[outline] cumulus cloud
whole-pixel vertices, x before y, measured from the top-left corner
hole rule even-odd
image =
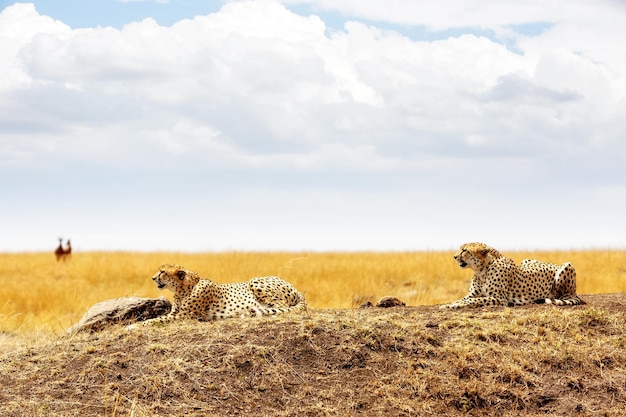
[[[552,190],[593,192],[601,187],[614,186],[624,176],[626,89],[626,51],[620,42],[622,6],[603,1],[588,7],[585,2],[524,2],[516,5],[460,1],[424,6],[421,2],[315,1],[235,1],[226,3],[219,12],[162,26],[150,18],[117,28],[105,27],[75,29],[38,13],[33,5],[16,3],[0,12],[0,170],[10,173],[81,167],[87,178],[93,168],[97,184],[106,185],[105,170],[158,176],[160,182],[189,191],[218,177],[239,191],[233,205],[262,189],[293,196],[312,205],[323,188],[346,193],[360,190],[353,205],[332,194],[340,219],[350,218],[339,205],[356,210],[361,202],[375,208],[372,216],[382,216],[389,207],[372,205],[370,193],[386,190],[397,205],[407,205],[396,216],[409,222],[411,215],[430,203],[433,216],[455,201],[441,198],[441,194],[487,202],[538,195],[549,200]],[[470,31],[434,41],[415,39],[375,24],[381,22],[426,26],[433,30],[474,27],[492,29],[494,37]],[[349,19],[341,30],[330,29],[314,10],[342,11]],[[514,25],[548,21],[544,31],[528,35]],[[288,9],[295,4],[308,3],[313,14],[303,16]],[[598,194],[607,204],[625,201],[605,192]],[[546,210],[557,214],[561,205],[548,201]],[[504,33],[515,41],[515,48],[497,37]],[[189,181],[190,174],[205,179]],[[507,202],[506,209],[519,212]]]
[[[302,17],[273,2],[228,3],[219,13],[182,21],[170,27],[162,27],[150,19],[126,25],[123,29],[95,28],[74,30],[37,13],[30,5],[16,5],[3,12],[4,19],[20,23],[20,41],[14,43],[12,61],[22,72],[13,77],[27,81],[29,87],[7,86],[5,110],[6,125],[29,126],[29,130],[105,129],[123,124],[129,129],[154,130],[157,143],[163,143],[162,131],[174,132],[181,123],[194,124],[220,138],[222,149],[247,154],[307,153],[335,144],[360,149],[377,149],[383,156],[412,155],[424,152],[446,153],[454,145],[463,153],[463,138],[504,134],[491,120],[509,119],[521,136],[529,133],[523,125],[554,124],[582,116],[595,117],[591,105],[600,106],[605,99],[622,100],[624,92],[610,88],[624,76],[573,52],[548,50],[544,55],[522,56],[487,38],[466,35],[435,42],[421,42],[357,22],[348,22],[343,32],[327,33],[323,22],[315,16]],[[517,132],[507,131],[515,147]],[[179,152],[195,150],[187,145],[178,146]],[[502,99],[511,94],[507,105]]]

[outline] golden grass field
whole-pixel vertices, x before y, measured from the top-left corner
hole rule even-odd
[[[0,254],[0,415],[9,417],[32,416],[120,417],[257,415],[262,416],[464,416],[533,417],[549,415],[590,417],[626,415],[626,328],[626,251],[603,251],[504,253],[518,262],[528,257],[554,262],[572,261],[578,271],[578,291],[588,304],[568,307],[537,305],[445,311],[432,306],[457,299],[466,293],[473,271],[459,269],[452,257],[454,251],[399,253],[112,253],[102,252],[76,253],[68,263],[57,263],[50,253]],[[64,334],[92,304],[113,297],[171,295],[157,290],[150,278],[161,263],[178,263],[218,282],[232,282],[269,274],[281,276],[305,293],[310,307],[306,312],[259,318],[223,320],[202,323],[192,320],[128,331],[122,323],[95,333]],[[348,308],[389,294],[399,297],[411,307]]]
[[[159,292],[150,278],[162,263],[176,263],[218,282],[243,281],[255,276],[277,275],[290,282],[305,294],[310,308],[347,308],[388,295],[396,296],[410,305],[431,305],[452,301],[465,295],[473,272],[459,269],[452,256],[454,251],[418,252],[290,253],[277,252],[267,253],[244,252],[205,253],[77,252],[69,261],[57,263],[52,253],[0,254],[0,275],[3,281],[0,287],[0,334],[61,333],[78,320],[91,305],[106,299],[134,295],[151,297],[161,295],[171,298],[170,291]],[[518,262],[525,258],[534,258],[557,263],[571,261],[578,272],[578,294],[626,292],[626,251],[606,250],[585,251],[509,252],[504,253]]]

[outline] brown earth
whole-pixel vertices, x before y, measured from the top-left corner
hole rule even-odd
[[[244,320],[235,319],[208,323],[185,322],[159,328],[151,327],[128,332],[120,327],[94,334],[80,334],[0,354],[0,416],[212,416],[237,415],[284,416],[432,416],[436,415],[503,416],[626,416],[626,294],[582,295],[588,305],[561,308],[547,305],[440,312],[436,306],[330,310],[310,310],[307,314]]]

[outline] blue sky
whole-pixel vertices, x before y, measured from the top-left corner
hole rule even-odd
[[[612,1],[526,2],[519,4],[461,0],[437,2],[342,0],[272,0],[213,2],[173,1],[37,1],[28,3],[0,2],[0,213],[4,220],[0,251],[37,251],[56,246],[57,237],[71,238],[75,250],[452,250],[467,241],[483,241],[501,249],[626,248],[626,227],[622,210],[626,205],[626,85],[625,6]]]
[[[120,29],[124,24],[149,18],[156,20],[159,24],[168,26],[182,19],[191,18],[198,15],[204,15],[218,11],[224,2],[219,1],[179,0],[161,2],[157,1],[126,1],[104,0],[43,0],[32,2],[40,13],[62,21],[74,29],[101,26],[110,26]],[[3,8],[15,2],[3,0],[0,4]]]

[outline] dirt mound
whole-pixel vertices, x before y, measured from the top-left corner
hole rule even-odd
[[[204,323],[188,322],[130,332],[119,329],[93,334],[79,334],[47,344],[5,354],[0,357],[0,414],[5,416],[42,415],[87,416],[218,415],[317,416],[363,415],[367,416],[482,415],[505,416],[565,415],[590,416],[626,416],[626,335],[624,331],[626,294],[582,295],[588,305],[571,307],[536,306],[440,312],[436,307],[397,307],[386,309],[309,310],[308,314]]]

